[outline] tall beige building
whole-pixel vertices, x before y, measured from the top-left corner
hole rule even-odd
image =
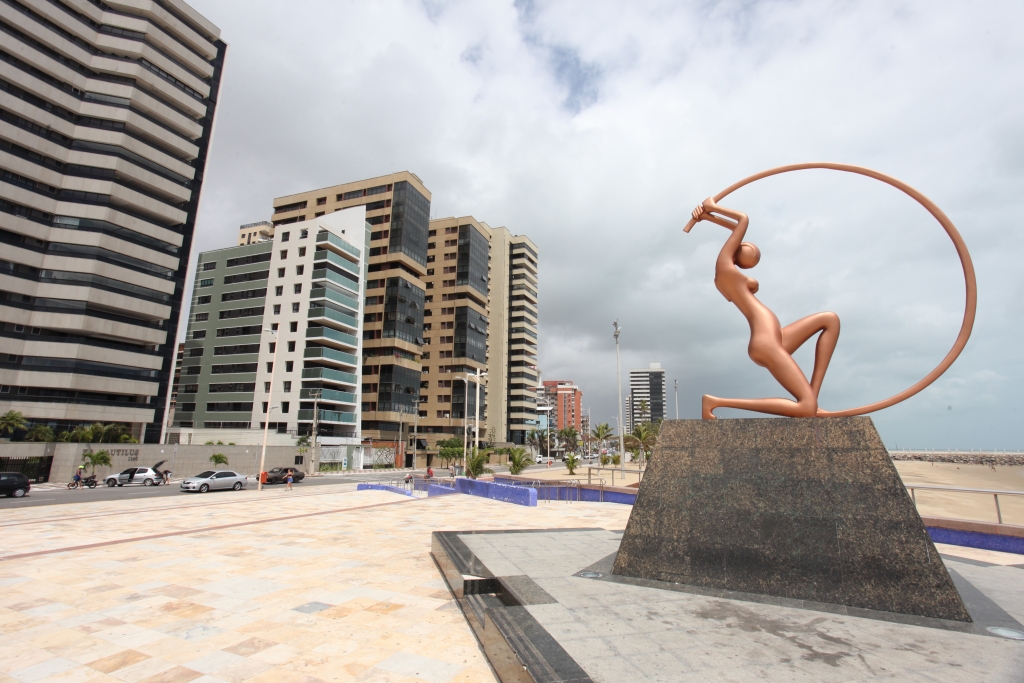
[[[0,412],[20,411],[31,426],[47,426],[57,433],[94,422],[125,423],[140,440],[158,442],[176,353],[175,337],[226,47],[219,29],[181,0],[86,1],[82,0],[25,0],[0,3],[0,239],[5,243],[0,270]]]
[[[363,314],[361,386],[360,395],[362,439],[404,443],[406,466],[433,464],[437,441],[474,432],[476,411],[476,372],[488,373],[480,388],[480,441],[523,444],[528,432],[537,426],[536,402],[538,334],[538,249],[531,239],[468,217],[429,220],[431,193],[414,173],[399,173],[276,198],[272,220],[240,226],[238,245],[270,240],[282,227],[355,206],[365,206],[367,223],[371,224]]]
[[[281,227],[356,206],[365,206],[366,221],[370,226],[369,257],[366,262],[362,344],[361,429],[363,438],[379,441],[405,442],[417,418],[423,343],[423,321],[427,305],[425,277],[428,265],[428,237],[431,194],[415,174],[400,172],[389,175],[281,197],[273,201],[272,229],[277,232]],[[411,449],[406,464],[413,464]],[[241,227],[240,237],[247,230]]]

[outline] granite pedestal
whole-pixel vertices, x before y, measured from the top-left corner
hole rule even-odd
[[[941,619],[970,622],[970,617],[869,417],[814,419],[665,420],[614,564],[614,575]]]

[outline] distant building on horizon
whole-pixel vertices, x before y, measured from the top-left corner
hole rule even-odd
[[[659,421],[665,419],[666,393],[665,372],[660,363],[651,362],[647,368],[630,370],[630,390],[625,402],[625,434],[631,432],[637,424],[646,421]]]
[[[582,390],[571,381],[563,380],[544,380],[543,385],[546,404],[552,408],[551,428],[557,431],[573,426],[578,432],[583,433]]]

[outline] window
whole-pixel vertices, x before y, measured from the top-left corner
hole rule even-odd
[[[199,384],[191,384],[189,385],[184,385],[181,389],[181,393],[197,393]]]
[[[421,373],[424,374],[429,374],[430,370],[430,366],[424,366],[422,367],[421,368]]]
[[[440,418],[449,418],[450,416],[450,411],[446,410],[442,411],[443,410],[438,410],[437,413],[437,417]]]
[[[435,237],[437,232],[436,229],[434,230],[430,230],[428,234],[428,237]]]
[[[294,293],[299,295],[302,291],[302,285],[303,284],[299,283],[294,285]]]
[[[286,394],[291,392],[292,382],[290,381],[285,381],[283,384],[283,390]]]
[[[284,267],[280,267],[277,271],[277,275],[280,279],[281,278],[285,277],[286,270]]]
[[[290,232],[283,232],[281,236],[281,242],[288,242],[290,238]]]
[[[206,330],[194,330],[192,337],[194,339],[204,339],[206,336]]]
[[[276,286],[275,289],[275,296],[282,296],[283,294],[283,286]]]
[[[303,239],[308,237],[308,229],[302,229],[300,232],[300,239]]]
[[[427,263],[431,263],[435,262],[435,255],[428,255],[427,258]]]
[[[316,201],[317,206],[325,205],[327,200],[326,196],[321,198],[318,198]]]
[[[300,303],[295,301],[292,305],[292,312],[294,313],[298,313],[300,309]]]
[[[297,454],[294,458],[294,464],[297,465],[302,465],[304,460],[304,456],[298,455]]]
[[[277,315],[280,314],[281,310],[281,305],[279,304],[273,306],[273,314]]]
[[[294,367],[294,362],[292,361],[286,361],[286,372],[292,372]]]
[[[300,266],[296,266],[296,275],[303,275],[304,271],[304,266],[302,265],[298,265]]]
[[[265,393],[270,393],[271,386],[271,382],[264,382],[264,389]],[[264,413],[266,410],[266,405],[264,402]]]
[[[208,311],[203,313],[197,313],[195,316],[195,322],[203,321],[207,321],[209,319],[209,315]]]
[[[202,270],[205,271],[216,269],[217,265],[217,262],[208,262],[203,264],[203,266]]]
[[[279,323],[272,323],[271,328],[272,331],[277,331],[279,326]]]
[[[199,286],[202,287],[209,287],[213,285],[214,281],[213,277],[208,279],[204,279],[200,280]]]
[[[266,370],[269,374],[273,372],[273,362],[267,362],[266,365]]]
[[[427,249],[430,250],[435,248],[436,247],[436,243],[433,242],[429,242],[427,246]]]
[[[433,276],[434,274],[434,269],[430,268],[426,271],[427,276]]]
[[[203,355],[204,350],[201,346],[200,348],[195,348],[189,349],[189,357],[199,357]]]
[[[448,240],[445,240],[444,246],[447,248],[450,247],[457,247],[458,241],[457,239],[452,239]]]
[[[290,332],[297,332],[298,328],[298,323],[297,321],[293,321],[289,323],[289,326]]]
[[[205,295],[203,296],[199,296],[196,301],[197,305],[207,304],[211,303],[211,295]]]
[[[290,403],[288,402],[282,402],[281,405],[281,413],[283,414],[287,414],[289,413]]]
[[[276,342],[272,342],[268,344],[268,349],[270,353],[274,353],[276,349]]]
[[[268,411],[268,403],[263,401],[262,406],[262,411],[265,415]]]
[[[446,274],[452,274],[456,273],[456,266],[447,266],[443,268],[443,273]]]
[[[294,352],[296,349],[296,342],[294,341],[289,341],[287,344],[287,348],[289,352]]]
[[[286,249],[282,249],[284,250],[280,250],[280,259],[286,259],[288,254],[288,250]]]

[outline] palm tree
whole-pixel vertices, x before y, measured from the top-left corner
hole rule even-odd
[[[217,453],[210,455],[209,461],[216,466],[225,465],[229,465],[228,459],[225,455]]]
[[[625,441],[630,451],[634,453],[637,460],[642,462],[647,459],[647,455],[653,448],[657,439],[657,429],[649,422],[640,422],[630,434],[626,436]]]
[[[489,461],[490,454],[488,450],[482,450],[478,452],[474,447],[467,457],[466,470],[466,474],[476,480],[481,474],[494,474],[493,470],[486,467]]]
[[[644,422],[649,421],[649,402],[645,399],[641,399],[638,404],[639,422]]]
[[[575,475],[575,468],[579,466],[580,461],[580,457],[574,452],[573,452],[566,455],[565,459],[565,463],[568,470],[569,475]]]
[[[579,445],[579,433],[572,425],[561,430],[557,433],[558,439],[567,452],[576,452]]]
[[[508,463],[510,474],[514,475],[518,475],[530,465],[533,464],[533,459],[525,449],[521,448],[513,448],[509,450]]]
[[[90,467],[92,474],[95,474],[95,470],[96,466],[102,466],[109,467],[113,465],[106,449],[94,452],[85,452],[82,456],[82,461],[87,463]]]
[[[28,424],[21,412],[10,410],[0,416],[0,435],[7,434],[12,437],[15,431],[27,428]]]
[[[599,448],[604,448],[606,445],[606,441],[613,436],[613,431],[608,423],[600,423],[592,431],[591,435],[592,439],[596,440],[600,444]]]
[[[55,440],[54,433],[52,429],[45,425],[35,425],[29,430],[25,436],[25,441],[42,442],[51,442]]]

